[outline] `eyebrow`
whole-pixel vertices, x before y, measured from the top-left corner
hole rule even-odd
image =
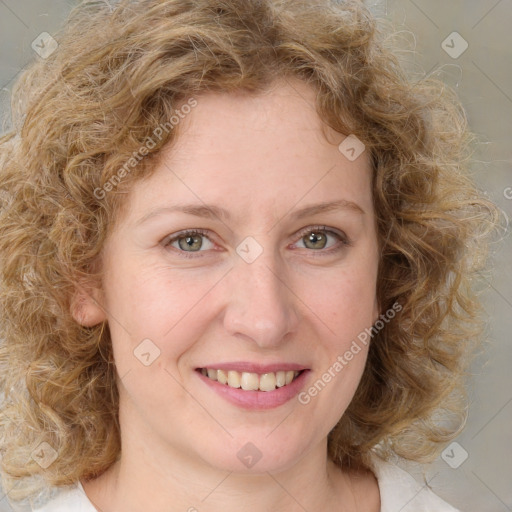
[[[205,204],[180,204],[168,207],[160,207],[148,213],[136,222],[137,226],[156,216],[165,213],[183,213],[203,218],[231,220],[231,214],[225,209],[217,205]],[[338,201],[325,202],[316,204],[302,208],[291,213],[292,217],[299,219],[317,214],[340,210],[344,210],[364,215],[365,212],[357,203],[343,199]]]

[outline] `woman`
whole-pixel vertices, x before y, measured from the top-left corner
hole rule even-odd
[[[496,222],[497,211],[464,175],[468,136],[464,113],[453,94],[434,80],[409,82],[369,13],[359,2],[227,0],[122,1],[115,10],[91,1],[75,10],[58,38],[59,48],[25,72],[15,94],[16,128],[1,139],[1,188],[6,199],[1,215],[2,287],[2,467],[3,485],[12,501],[28,500],[36,511],[222,511],[239,510],[450,511],[454,509],[391,462],[394,456],[420,461],[432,460],[464,423],[463,371],[480,332],[479,305],[470,284],[484,263],[486,239]]]

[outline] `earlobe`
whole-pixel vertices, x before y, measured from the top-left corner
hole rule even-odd
[[[71,301],[70,312],[76,322],[85,327],[92,327],[106,320],[107,319],[103,305],[103,299],[101,291],[98,288],[90,287],[85,288],[80,285],[76,285],[75,293]]]

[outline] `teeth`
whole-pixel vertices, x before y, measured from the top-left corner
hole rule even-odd
[[[217,379],[219,383],[223,384],[227,384],[228,382],[228,375],[225,371],[221,370],[217,370]]]
[[[241,376],[241,388],[244,390],[258,390],[259,386],[259,379],[258,374],[254,373],[251,373],[243,372]]]
[[[228,382],[227,382],[230,387],[236,388],[240,388],[241,386],[240,380],[241,380],[240,374],[236,371],[228,371]]]
[[[250,390],[271,391],[284,386],[290,384],[299,373],[299,371],[282,371],[266,373],[260,375],[256,373],[232,371],[227,371],[219,369],[202,368],[201,373],[211,379],[234,388],[240,388],[244,390]]]
[[[276,389],[276,374],[274,373],[265,373],[267,374],[262,374],[260,378],[259,389],[262,391],[271,391],[275,389]]]

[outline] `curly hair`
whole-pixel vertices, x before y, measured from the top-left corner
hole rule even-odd
[[[364,373],[354,398],[328,437],[328,456],[340,466],[369,467],[370,453],[376,450],[386,458],[395,455],[418,461],[431,460],[464,427],[467,405],[465,382],[470,355],[483,339],[482,307],[474,285],[488,266],[489,241],[498,223],[499,211],[474,184],[468,174],[473,136],[456,93],[436,78],[408,78],[395,50],[393,34],[356,0],[123,0],[113,9],[104,2],[86,1],[74,9],[55,38],[59,47],[46,58],[35,61],[23,72],[12,93],[13,128],[0,138],[0,302],[1,428],[1,470],[4,488],[14,501],[33,497],[45,487],[66,485],[101,475],[118,458],[121,445],[115,368],[108,325],[83,326],[74,320],[70,311],[77,282],[101,282],[100,256],[104,241],[127,203],[123,199],[134,183],[152,174],[160,151],[178,137],[180,125],[158,131],[191,98],[210,91],[264,93],[276,79],[297,78],[315,88],[317,115],[336,132],[356,135],[371,156],[373,190],[380,254],[376,295],[382,312],[398,302],[402,310],[373,337]],[[45,440],[59,456],[45,469],[36,462],[33,451]],[[152,147],[128,171],[126,165],[151,138]]]

